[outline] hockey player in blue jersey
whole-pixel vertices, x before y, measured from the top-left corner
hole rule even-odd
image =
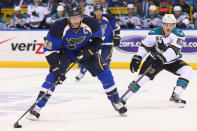
[[[181,99],[181,97],[185,89],[187,88],[188,84],[192,77],[192,73],[193,71],[191,67],[185,62],[181,59],[182,56],[181,51],[185,38],[183,31],[177,28],[176,27],[176,20],[174,15],[172,14],[165,14],[162,21],[162,27],[159,27],[155,28],[151,31],[146,36],[142,42],[141,46],[140,46],[136,55],[134,55],[130,64],[130,69],[132,73],[137,72],[137,71],[142,60],[146,55],[148,55],[140,70],[139,74],[132,83],[130,83],[129,87],[130,91],[123,97],[123,99],[122,103],[126,104],[126,102],[130,96],[131,96],[137,92],[140,88],[143,85],[147,82],[154,79],[154,78],[160,71],[165,70],[179,76],[175,86],[172,94],[170,98],[170,102],[175,105],[179,107],[183,107],[186,103],[186,101]],[[151,66],[152,66],[152,70],[146,74],[143,78],[136,83],[137,79]]]
[[[121,115],[127,111],[126,107],[124,107],[122,103],[118,102],[119,98],[119,94],[118,94],[112,74],[109,68],[105,62],[100,56],[97,52],[100,44],[103,42],[101,29],[97,21],[90,17],[82,17],[82,11],[80,7],[77,3],[70,3],[66,8],[67,17],[57,21],[52,25],[47,35],[46,40],[44,44],[44,51],[48,62],[50,66],[50,71],[46,78],[46,79],[42,86],[37,99],[43,94],[58,80],[62,82],[67,78],[61,73],[64,73],[72,62],[79,60],[79,63],[85,67],[92,75],[97,77],[101,82],[108,97],[116,111],[118,111]],[[47,95],[36,104],[34,108],[30,110],[29,114],[28,119],[33,120],[37,119],[40,115],[40,111],[45,105],[55,89],[55,87],[49,91]]]
[[[113,46],[118,46],[120,43],[120,27],[116,20],[110,15],[108,14],[103,14],[103,8],[102,4],[96,4],[94,7],[94,18],[99,22],[101,27],[102,27],[102,33],[104,41],[103,42],[100,48],[101,48],[101,57],[105,60],[108,65],[109,66],[110,66],[111,56],[112,56]],[[80,73],[76,76],[76,80],[78,80],[82,79],[87,71],[87,69],[81,65],[79,64],[80,69]]]

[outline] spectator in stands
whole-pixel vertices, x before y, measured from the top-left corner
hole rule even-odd
[[[100,0],[100,1],[103,6],[103,14],[111,14],[111,12],[107,9],[109,2],[108,4],[108,0]]]
[[[57,8],[57,12],[51,16],[46,18],[46,22],[49,26],[50,25],[55,22],[55,21],[64,17],[66,17],[66,12],[65,14],[64,7],[62,6],[58,6]]]
[[[1,0],[1,1],[5,6],[7,8],[13,8],[14,6],[14,0]]]
[[[56,13],[57,6],[58,6],[56,2],[53,0],[48,0],[47,4],[46,2],[49,12],[50,10],[50,15],[54,15],[52,14]]]
[[[144,17],[144,20],[142,20],[143,22],[143,28],[153,28],[158,27],[162,25],[162,21],[160,16],[161,15],[157,14],[157,9],[155,5],[151,5],[149,8],[149,14]]]
[[[131,3],[134,4],[135,7],[137,7],[140,2],[139,0],[132,0],[132,2],[127,1],[129,2],[127,3]]]
[[[40,0],[34,0],[34,3],[29,4],[27,9],[27,13],[29,16],[30,27],[33,28],[44,28],[46,27],[45,23],[45,19],[48,14],[50,14],[50,12],[47,7],[46,4],[41,3]]]
[[[178,5],[183,9],[181,10],[189,15],[190,13],[190,4],[185,0],[179,0],[179,1]]]
[[[159,1],[157,0],[149,0],[150,5],[154,5],[159,6]]]
[[[109,6],[116,7],[126,7],[127,4],[125,0],[115,0],[111,2],[113,3]]]
[[[195,11],[193,15],[194,19],[194,28],[197,28],[197,9],[196,12]]]
[[[70,0],[61,0],[63,1],[57,4],[65,7],[66,7],[66,4],[67,6],[70,2]]]
[[[175,6],[173,10],[174,16],[175,14],[176,22],[176,27],[179,28],[190,28],[190,24],[189,19],[187,14],[183,13],[182,14],[182,10],[180,6]]]
[[[15,15],[14,15],[11,17],[10,22],[9,28],[14,29],[24,29],[28,28],[28,23],[29,25],[27,15],[26,14],[22,14],[21,11],[21,10],[20,6],[17,6],[13,9],[15,10]]]
[[[27,8],[28,3],[30,3],[30,0],[14,0],[14,5],[16,6],[20,6],[22,8]]]
[[[1,17],[0,15],[0,29],[7,29],[8,28],[8,24],[6,20],[2,18]]]
[[[3,8],[5,8],[5,4],[1,1],[3,0],[0,0],[0,9]]]
[[[128,4],[127,9],[128,15],[124,16],[123,15],[120,19],[120,24],[121,28],[141,28],[141,24],[140,20],[139,15],[135,13],[134,6],[133,4]]]
[[[140,2],[137,6],[137,12],[140,16],[141,17],[145,17],[143,16],[148,15],[148,12],[150,4],[148,0],[143,0],[143,2]]]
[[[79,0],[79,4],[81,8],[85,7],[86,5],[86,0]]]
[[[93,16],[93,14],[94,6],[98,3],[100,3],[100,0],[93,0],[93,2],[92,3],[88,3],[85,7],[85,11],[84,14],[88,16]]]

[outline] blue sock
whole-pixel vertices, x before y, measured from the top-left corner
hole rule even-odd
[[[109,68],[106,69],[97,75],[98,79],[100,80],[107,95],[109,100],[112,102],[116,102],[119,98],[119,95],[116,87],[114,86],[115,84],[112,74]]]
[[[46,79],[41,88],[41,90],[38,96],[37,100],[46,92],[47,92],[48,89],[55,83],[55,79],[53,73],[54,72],[50,72],[47,76]],[[50,97],[54,91],[55,90],[55,86],[50,90],[49,90],[47,95],[39,101],[36,105],[42,108],[43,107],[44,107]]]

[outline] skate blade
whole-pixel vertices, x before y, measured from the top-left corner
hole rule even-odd
[[[32,121],[35,121],[39,119],[35,116],[30,114],[25,118]]]
[[[184,108],[186,104],[182,103],[178,103],[172,102],[170,101],[168,105],[168,107],[175,108]]]

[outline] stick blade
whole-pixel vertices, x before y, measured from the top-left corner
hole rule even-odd
[[[18,121],[14,124],[14,128],[22,128],[22,125],[19,125]]]

